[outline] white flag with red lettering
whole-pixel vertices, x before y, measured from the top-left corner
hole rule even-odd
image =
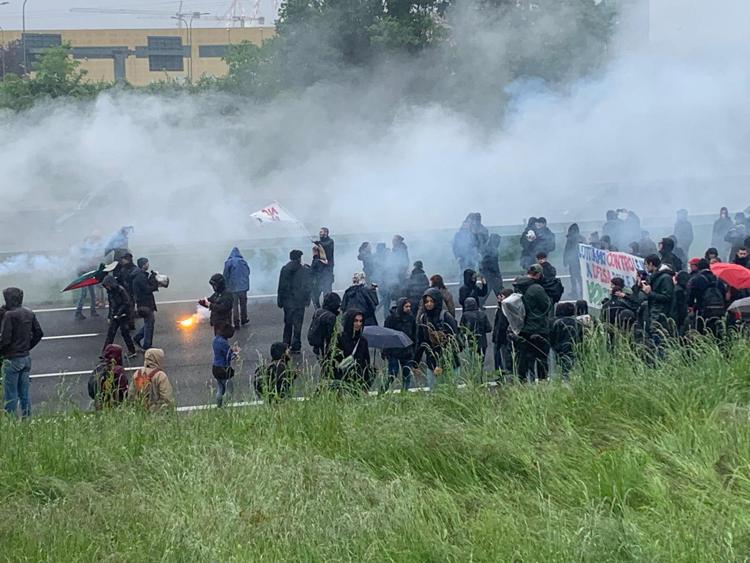
[[[268,223],[277,223],[282,222],[295,223],[299,224],[299,220],[297,219],[286,210],[276,201],[272,202],[272,203],[256,212],[252,213],[251,216],[261,224]]]

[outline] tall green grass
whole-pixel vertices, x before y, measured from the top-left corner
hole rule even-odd
[[[208,561],[740,561],[750,558],[750,343],[736,338],[722,347],[700,339],[690,348],[675,345],[659,365],[642,361],[638,351],[625,344],[610,351],[602,335],[588,337],[569,382],[504,386],[493,390],[471,385],[462,391],[446,385],[433,393],[363,399],[323,395],[306,402],[293,401],[267,407],[150,416],[130,409],[93,415],[77,413],[22,422],[0,421],[0,557],[7,560]]]

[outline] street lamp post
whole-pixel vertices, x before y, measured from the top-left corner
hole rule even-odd
[[[192,29],[192,24],[194,19],[200,19],[201,16],[211,14],[207,12],[192,12],[188,21],[185,20],[185,14],[180,13],[172,17],[187,25],[188,31],[189,56],[188,69],[188,80],[192,85],[193,77],[193,52]]]
[[[4,28],[0,25],[0,55],[3,57],[0,63],[0,67],[2,70],[2,78],[4,79],[6,73],[5,58],[5,52],[6,48],[5,45],[4,32]]]
[[[22,7],[22,42],[24,54],[24,73],[27,74],[28,72],[28,59],[27,55],[26,32],[26,18],[25,13],[26,5],[28,0],[24,0]]]

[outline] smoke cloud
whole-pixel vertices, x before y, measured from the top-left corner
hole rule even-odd
[[[750,92],[749,48],[744,29],[750,9],[742,0],[687,6],[674,0],[652,9],[650,46],[643,28],[618,41],[605,68],[583,79],[549,86],[534,80],[504,81],[510,63],[504,59],[509,41],[518,39],[499,27],[481,26],[464,15],[466,42],[457,49],[476,83],[445,77],[445,103],[401,97],[408,72],[419,72],[407,62],[385,64],[365,80],[324,83],[261,105],[218,94],[167,98],[122,92],[108,93],[88,104],[47,103],[21,115],[0,114],[0,161],[5,251],[66,248],[96,229],[107,232],[132,223],[139,242],[146,244],[194,244],[269,236],[268,229],[258,227],[248,215],[275,198],[313,229],[324,223],[335,232],[392,232],[457,226],[468,211],[481,210],[486,224],[521,223],[525,216],[543,214],[553,222],[600,218],[606,209],[624,206],[648,215],[670,216],[680,206],[694,213],[746,207],[750,120],[745,93]],[[34,268],[34,260],[21,257],[0,270]],[[566,20],[554,19],[538,32],[560,33]],[[709,12],[715,25],[698,25]],[[722,33],[692,33],[709,27]],[[529,50],[543,48],[529,40]]]

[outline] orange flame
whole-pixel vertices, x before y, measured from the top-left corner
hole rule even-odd
[[[179,321],[178,322],[179,327],[185,329],[193,328],[197,323],[197,315],[194,314],[186,318]]]

